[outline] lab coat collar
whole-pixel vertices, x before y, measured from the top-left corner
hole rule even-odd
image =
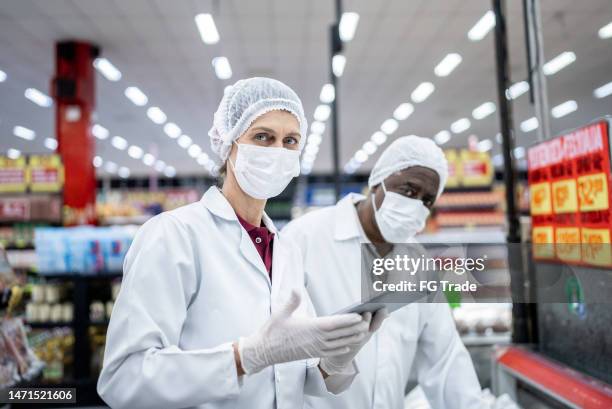
[[[211,186],[204,194],[201,200],[202,204],[212,213],[221,218],[232,221],[238,221],[235,211],[217,186]],[[277,236],[278,236],[278,232],[269,216],[264,212],[262,216],[262,221],[265,227]]]
[[[365,199],[365,196],[357,193],[350,193],[338,202],[335,206],[334,212],[335,214],[334,221],[334,240],[346,240],[354,238],[359,238],[361,235],[361,228],[354,204]]]

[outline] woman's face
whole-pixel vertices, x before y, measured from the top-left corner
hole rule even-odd
[[[301,137],[299,123],[295,116],[288,111],[275,110],[267,113],[255,120],[243,135],[236,140],[237,143],[249,144],[267,147],[279,147],[291,150],[298,150]],[[235,161],[236,149],[235,143],[233,144],[230,154],[231,159]]]

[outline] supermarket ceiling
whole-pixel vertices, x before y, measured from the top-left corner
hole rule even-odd
[[[328,27],[334,16],[334,1],[272,0],[19,0],[0,3],[0,68],[7,76],[0,84],[0,150],[17,149],[24,153],[45,151],[46,138],[53,137],[53,107],[39,106],[24,97],[25,89],[34,88],[48,94],[54,65],[53,42],[64,39],[85,39],[102,46],[102,53],[121,73],[121,80],[111,81],[97,73],[98,100],[97,122],[109,130],[110,138],[97,141],[97,154],[104,160],[128,167],[133,174],[143,174],[152,170],[126,151],[113,148],[112,137],[117,134],[174,167],[179,174],[202,174],[206,171],[190,154],[147,117],[147,108],[157,106],[206,152],[210,153],[207,135],[213,113],[224,87],[237,79],[256,75],[276,77],[293,87],[301,97],[310,122],[320,99],[321,88],[329,79]],[[489,32],[481,41],[470,41],[467,34],[490,8],[490,0],[344,0],[344,9],[360,15],[354,38],[345,45],[346,64],[339,88],[341,165],[345,165],[401,103],[410,102],[415,109],[382,146],[397,136],[411,134],[432,137],[443,130],[455,129],[445,147],[466,146],[470,135],[492,140],[492,154],[499,153],[497,114],[474,120],[473,109],[488,101],[496,102],[493,33]],[[572,99],[578,109],[560,118],[550,118],[554,134],[612,112],[612,97],[596,98],[593,90],[612,81],[612,27],[597,33],[612,20],[611,0],[543,0],[542,5],[545,61],[574,53],[575,61],[547,78],[551,108]],[[526,79],[526,70],[521,1],[508,1],[512,78],[514,83]],[[522,132],[521,123],[534,115],[526,93],[514,99],[515,123],[519,145],[527,146],[536,140],[536,131]],[[193,17],[200,13],[212,13],[221,40],[209,46],[202,41]],[[332,164],[328,122],[312,172],[330,172]],[[462,62],[447,76],[437,76],[433,69],[449,53],[459,54]],[[217,79],[211,61],[218,56],[227,56],[233,73],[230,80]],[[148,98],[147,106],[136,106],[124,94],[126,87],[138,87]],[[413,91],[422,82],[431,82],[436,89],[423,102],[414,103]],[[15,125],[35,130],[36,138],[31,141],[13,135]],[[358,172],[370,170],[381,148],[364,162]],[[471,121],[469,129],[459,132],[466,121],[454,123],[464,117]]]

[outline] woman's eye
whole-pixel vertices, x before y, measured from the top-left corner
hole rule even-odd
[[[264,141],[266,141],[268,139],[268,135],[264,133],[259,133],[255,135],[255,140]]]
[[[298,144],[298,142],[297,138],[293,137],[286,137],[284,141],[285,144],[293,145]]]

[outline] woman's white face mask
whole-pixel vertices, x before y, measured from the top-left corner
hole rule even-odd
[[[236,143],[237,151],[235,164],[228,158],[236,179],[242,190],[250,196],[257,199],[267,199],[279,195],[286,187],[293,177],[297,177],[301,171],[299,161],[300,151],[277,147],[266,147],[241,143]]]
[[[412,238],[424,229],[426,220],[430,213],[429,209],[425,206],[421,200],[410,198],[394,192],[387,191],[383,180],[382,187],[385,195],[380,208],[376,210],[376,206],[373,193],[371,196],[377,225],[385,241],[389,243],[403,243]]]

